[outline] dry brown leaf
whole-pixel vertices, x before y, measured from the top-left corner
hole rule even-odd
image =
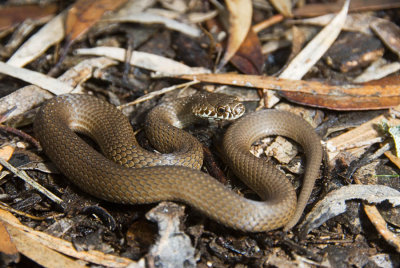
[[[5,159],[3,160],[8,161],[11,157],[15,149],[15,148],[9,145],[5,146],[0,149],[0,158]],[[1,171],[3,167],[0,164],[0,171]]]
[[[53,15],[57,10],[57,4],[50,4],[45,6],[33,5],[12,6],[4,7],[0,8],[0,31],[4,30],[10,27],[27,19],[37,19],[42,18],[46,16]]]
[[[99,21],[106,11],[112,11],[118,8],[127,2],[127,0],[87,0],[89,1],[81,0],[77,0],[69,10],[67,16],[65,26],[65,31],[66,41],[58,61],[57,63],[48,73],[49,76],[55,76],[59,74],[61,64],[64,60],[72,43],[88,31],[95,23]]]
[[[67,256],[68,256],[88,262],[97,264],[101,266],[112,267],[126,267],[131,264],[133,267],[137,267],[133,261],[129,259],[109,254],[106,254],[96,250],[81,251],[77,251],[74,247],[72,243],[67,241],[33,229],[20,223],[18,219],[9,212],[2,209],[0,209],[0,222],[4,222],[8,231],[11,233],[9,229],[10,225],[17,235],[18,235],[15,241],[17,241],[17,249],[24,254],[29,254],[31,249],[29,244],[25,245],[28,240],[40,247],[39,250],[43,250],[45,254],[49,254],[55,256],[62,256],[64,261],[71,260]],[[62,265],[60,266],[45,266],[48,267],[67,267]],[[13,233],[9,235],[14,239]],[[39,260],[33,259],[37,262]],[[31,257],[35,257],[33,254]]]
[[[252,11],[252,4],[250,0],[226,0],[226,2],[230,15],[229,19],[230,23],[229,36],[227,48],[225,54],[218,67],[219,70],[230,60],[237,51],[245,39],[247,35],[251,25]]]
[[[66,42],[68,43],[72,42],[88,31],[103,15],[107,11],[111,11],[116,9],[128,1],[126,0],[77,0],[70,9],[67,16],[65,30],[68,41]]]
[[[6,224],[7,231],[8,231],[19,252],[31,259],[37,263],[45,267],[63,267],[69,268],[81,267],[83,268],[87,266],[78,263],[78,262],[42,245],[41,243],[29,237],[24,231],[17,228],[11,225]]]
[[[391,108],[400,104],[400,92],[394,92],[396,86],[392,87],[393,90],[389,90],[387,95],[383,86],[376,86],[375,91],[376,94],[367,95],[363,94],[364,88],[352,88],[347,91],[344,87],[342,92],[337,92],[340,94],[335,97],[335,91],[328,95],[324,95],[302,94],[298,92],[287,92],[281,94],[287,99],[296,103],[307,105],[315,107],[324,108],[335,110],[375,110]]]
[[[175,76],[178,78],[221,84],[263,89],[264,88],[276,90],[287,99],[294,102],[316,107],[326,108],[336,110],[359,110],[382,109],[393,107],[400,104],[400,98],[399,83],[386,84],[350,85],[341,86],[337,85],[331,85],[315,81],[293,80],[276,78],[275,77],[250,75],[232,74],[204,74]]]
[[[18,262],[19,260],[19,256],[18,251],[15,245],[11,240],[10,236],[7,230],[2,222],[0,222],[0,253],[1,253],[7,256],[10,260],[11,261]]]
[[[250,29],[247,36],[237,52],[230,60],[233,65],[242,72],[246,74],[261,74],[263,69],[264,61],[264,57],[261,50],[261,45],[257,35],[252,29]]]

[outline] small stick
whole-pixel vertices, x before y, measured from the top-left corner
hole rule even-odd
[[[176,85],[170,87],[164,88],[160,90],[149,93],[131,102],[118,106],[118,109],[122,110],[123,109],[129,106],[132,106],[137,104],[151,99],[155,97],[180,88],[186,88],[192,85],[199,83],[199,81],[191,81],[182,84]]]
[[[54,194],[39,184],[27,175],[28,174],[24,171],[16,168],[0,157],[0,164],[2,165],[17,176],[26,182],[34,188],[54,202],[63,207],[63,200],[58,197]]]

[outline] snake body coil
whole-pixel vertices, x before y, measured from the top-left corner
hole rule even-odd
[[[215,117],[223,116],[231,109],[234,114],[244,113],[243,107],[235,103],[234,98],[230,99],[235,106],[220,106],[218,94],[210,99],[202,94],[184,99],[178,99],[171,103],[156,107],[149,113],[146,123],[146,133],[154,148],[167,154],[156,154],[140,148],[127,118],[112,105],[89,95],[74,95],[70,94],[57,97],[45,103],[37,114],[34,126],[35,132],[47,155],[71,181],[85,191],[99,198],[113,202],[129,204],[151,203],[166,200],[182,201],[191,205],[213,219],[227,226],[237,229],[256,232],[272,230],[284,226],[287,230],[296,224],[306,204],[319,171],[322,154],[320,140],[313,130],[303,119],[288,112],[264,110],[250,114],[240,119],[228,129],[223,142],[229,164],[236,174],[265,201],[253,201],[240,196],[228,189],[208,175],[198,170],[202,164],[202,146],[194,137],[180,129],[194,120],[188,109]],[[295,190],[283,174],[262,160],[252,156],[249,152],[250,145],[257,139],[267,135],[281,135],[290,137],[302,145],[308,158],[303,188],[297,204]],[[85,142],[74,131],[87,135],[97,142],[104,155],[98,152]],[[217,106],[217,110],[211,111],[194,105],[205,101]]]

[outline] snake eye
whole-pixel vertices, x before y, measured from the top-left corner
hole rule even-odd
[[[219,107],[218,106],[217,111],[219,114],[224,114],[226,111],[227,110],[223,107]]]

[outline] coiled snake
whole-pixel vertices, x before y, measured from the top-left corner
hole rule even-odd
[[[99,198],[113,202],[129,204],[151,203],[166,200],[182,201],[194,207],[213,219],[227,226],[245,231],[259,232],[284,227],[287,231],[297,223],[307,202],[317,176],[322,156],[322,150],[319,138],[308,123],[301,118],[288,112],[272,110],[264,110],[248,114],[235,122],[226,133],[222,145],[229,165],[236,175],[240,178],[265,201],[256,201],[247,199],[233,192],[205,173],[198,170],[202,164],[202,145],[192,136],[181,129],[197,118],[190,111],[202,116],[210,116],[216,118],[229,117],[233,119],[243,114],[244,106],[233,97],[219,94],[198,94],[157,106],[148,114],[146,122],[146,134],[151,143],[163,155],[144,150],[138,145],[128,119],[114,106],[93,96],[69,94],[53,98],[42,106],[35,119],[34,130],[46,154],[71,181],[85,191]],[[284,135],[296,141],[304,148],[307,160],[305,176],[298,203],[293,187],[283,174],[264,160],[255,157],[249,153],[250,146],[255,140],[268,135]],[[75,132],[84,134],[96,141],[104,155],[95,150],[80,138]]]

